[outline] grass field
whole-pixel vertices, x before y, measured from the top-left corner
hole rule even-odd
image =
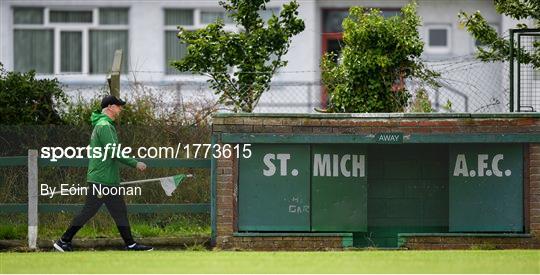
[[[175,251],[129,252],[115,251],[60,253],[47,252],[35,253],[0,253],[0,273],[536,273],[540,273],[540,250],[517,250],[491,251],[470,250],[468,251],[356,251],[334,252],[271,252]]]

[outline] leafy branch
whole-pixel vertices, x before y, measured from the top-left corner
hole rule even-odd
[[[270,0],[231,0],[220,2],[220,4],[235,23],[239,30],[238,32],[229,32],[224,30],[224,22],[220,20],[202,29],[194,31],[186,31],[180,27],[178,35],[180,42],[188,45],[188,53],[183,59],[174,61],[171,65],[180,71],[190,72],[208,76],[210,86],[220,97],[220,102],[228,106],[232,106],[235,112],[252,112],[264,92],[268,91],[272,77],[279,68],[286,66],[287,62],[281,58],[287,53],[293,37],[305,29],[304,23],[298,16],[298,3],[293,1],[283,6],[279,15],[274,15],[265,23],[258,11],[266,10],[266,3]]]

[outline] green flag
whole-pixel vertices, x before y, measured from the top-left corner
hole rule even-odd
[[[179,174],[174,176],[162,178],[160,180],[161,185],[167,196],[172,196],[172,194],[176,189],[183,181],[187,176],[184,174]]]

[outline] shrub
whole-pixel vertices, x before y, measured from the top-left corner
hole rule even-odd
[[[121,124],[136,125],[147,125],[149,126],[159,124],[161,121],[157,114],[159,106],[154,102],[158,99],[155,99],[147,95],[145,96],[138,96],[128,101],[124,108],[119,120]],[[89,101],[85,101],[81,99],[76,100],[67,104],[65,110],[62,114],[62,118],[67,124],[75,126],[81,126],[86,125],[91,126],[90,118],[92,113],[97,110],[101,110],[100,101],[107,94],[103,92],[97,95]]]
[[[433,86],[437,86],[436,79],[438,74],[428,69],[419,59],[423,51],[423,42],[417,30],[420,25],[420,19],[416,14],[416,3],[412,2],[403,8],[401,16],[395,16],[385,19],[378,9],[367,10],[361,7],[351,7],[349,16],[343,21],[344,35],[344,46],[340,60],[336,64],[337,55],[330,53],[324,55],[321,63],[322,79],[329,95],[328,112],[403,112],[411,96],[405,85],[405,80],[409,78],[418,78],[423,83]]]
[[[26,73],[14,72],[9,72],[4,69],[0,62],[0,124],[7,125],[16,125],[27,124],[31,125],[44,124],[61,124],[63,123],[56,109],[57,105],[67,100],[59,82],[57,79],[37,79],[34,70]]]
[[[139,83],[129,88],[121,98],[127,101],[118,123],[122,125],[156,126],[160,125],[179,126],[208,126],[212,114],[218,111],[219,105],[215,100],[203,97],[192,99],[188,101],[181,100],[181,103],[168,102],[156,95],[167,92],[162,90],[152,89]],[[60,115],[66,124],[76,126],[91,126],[90,117],[92,112],[101,109],[100,104],[102,98],[109,93],[106,89],[101,89],[94,97],[89,100],[85,100],[81,98],[70,101],[63,106],[63,111]]]
[[[420,89],[418,90],[417,90],[416,94],[411,104],[410,108],[410,112],[425,113],[429,113],[434,112],[426,90],[424,89]]]

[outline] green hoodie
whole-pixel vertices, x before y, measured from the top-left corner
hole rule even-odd
[[[106,158],[104,161],[103,156],[100,158],[90,158],[87,175],[87,181],[89,182],[110,185],[119,185],[120,181],[119,166],[119,162],[132,167],[136,167],[137,161],[132,158],[117,158],[113,156],[111,148],[115,144],[118,149],[119,142],[113,120],[99,110],[93,112],[91,116],[91,122],[94,127],[90,142],[91,152],[94,152],[92,148],[101,147],[101,155],[105,154],[105,146],[110,143]]]

